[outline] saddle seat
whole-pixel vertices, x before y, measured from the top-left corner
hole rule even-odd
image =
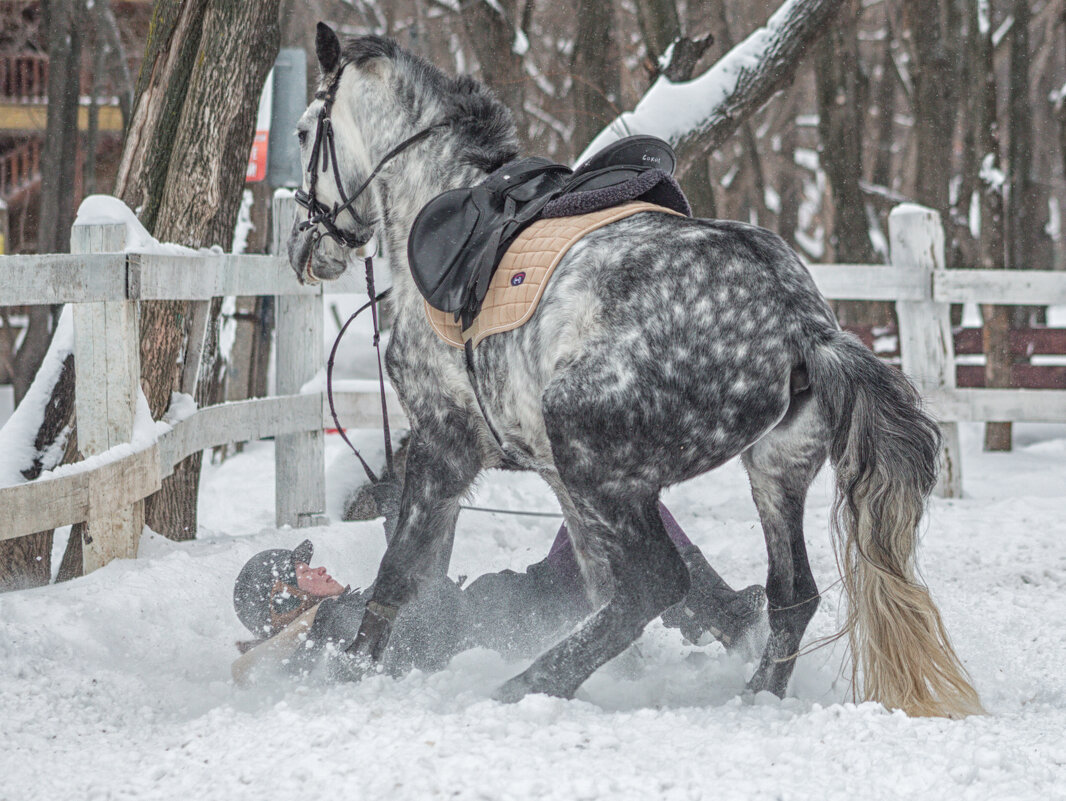
[[[487,334],[516,327],[522,322],[501,329],[499,318],[473,328],[490,288],[501,282],[493,280],[503,258],[522,232],[539,220],[590,216],[607,211],[606,217],[584,220],[581,234],[567,226],[546,236],[564,248],[560,251],[540,251],[545,281],[566,250],[586,232],[640,211],[660,210],[690,217],[691,209],[672,173],[677,160],[669,144],[653,136],[631,136],[613,143],[574,170],[538,157],[515,160],[492,172],[483,183],[442,193],[428,203],[416,217],[408,241],[408,259],[414,282],[424,297],[434,330],[463,331],[462,340],[474,338],[479,342]],[[504,288],[520,287],[531,275],[530,264],[527,257],[525,267],[511,271]],[[463,343],[441,335],[444,340],[463,348]],[[628,208],[620,217],[611,213],[620,208]],[[523,322],[533,313],[519,314]],[[633,202],[641,202],[641,208],[634,210]],[[532,283],[522,293],[529,295]],[[535,294],[538,301],[543,288]]]

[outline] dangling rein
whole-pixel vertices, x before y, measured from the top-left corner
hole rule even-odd
[[[391,288],[375,294],[372,256],[364,259],[369,300],[356,310],[342,326],[331,349],[327,363],[327,396],[332,418],[339,434],[356,456],[372,484],[376,485],[383,481],[394,478],[393,455],[380,347],[380,331],[377,304],[390,294]],[[335,406],[333,391],[333,372],[335,357],[341,341],[350,324],[364,311],[371,308],[373,331],[373,343],[376,351],[383,422],[383,429],[386,464],[384,474],[379,478],[352,443],[341,425]]]

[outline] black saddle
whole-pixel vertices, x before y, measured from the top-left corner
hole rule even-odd
[[[532,157],[512,161],[492,173],[478,186],[447,191],[430,201],[414,220],[408,243],[408,258],[414,282],[430,306],[453,314],[467,328],[478,312],[500,259],[520,232],[539,218],[573,216],[619,205],[634,200],[645,200],[691,216],[690,206],[672,174],[677,161],[670,145],[653,136],[630,136],[608,146],[574,170],[542,158]]]

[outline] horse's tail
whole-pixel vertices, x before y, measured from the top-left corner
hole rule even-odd
[[[832,526],[835,545],[847,598],[846,630],[851,645],[853,686],[862,688],[861,696],[912,715],[960,717],[983,711],[977,694],[950,643],[938,609],[916,573],[917,528],[936,479],[940,434],[935,422],[922,411],[918,393],[903,374],[883,362],[852,336],[836,331],[805,355],[809,379],[830,428],[830,458],[837,474]]]

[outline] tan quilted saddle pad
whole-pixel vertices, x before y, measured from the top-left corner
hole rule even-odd
[[[637,201],[583,215],[537,220],[518,236],[504,255],[492,279],[480,312],[470,327],[464,331],[451,314],[436,309],[425,303],[427,317],[436,334],[449,345],[462,349],[467,339],[475,347],[489,335],[518,328],[532,317],[542,297],[550,277],[569,249],[587,234],[609,224],[641,212],[654,211],[683,216],[678,212],[648,202]]]

